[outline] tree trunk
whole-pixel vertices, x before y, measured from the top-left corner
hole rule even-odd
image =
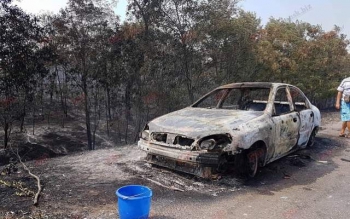
[[[112,120],[111,113],[111,109],[110,105],[111,107],[110,92],[110,88],[108,85],[106,90],[107,92],[107,103],[108,117],[110,121]]]
[[[93,150],[95,150],[96,142],[96,133],[100,119],[101,111],[98,99],[99,89],[95,90],[94,101],[94,123],[92,135],[92,144]],[[98,107],[98,111],[97,113],[97,109]]]
[[[109,129],[110,113],[110,109],[108,101],[109,103],[109,96],[108,92],[109,93],[108,89],[106,89],[107,97],[107,101],[105,102],[106,104],[106,112],[105,110],[106,116],[106,124],[107,122],[106,127],[107,135],[109,138],[110,134]]]
[[[65,111],[64,112],[66,117],[68,117],[68,110],[67,101],[67,97],[68,93],[67,95],[68,85],[68,81],[66,73],[66,71],[64,71],[65,77],[64,75],[65,79],[64,82],[65,80],[64,88],[65,86],[64,101],[64,107]]]
[[[127,84],[127,86],[125,92],[125,118],[126,122],[125,133],[125,141],[126,145],[128,143],[129,127],[129,123],[132,118],[131,117],[131,91],[132,83],[130,79]]]
[[[50,121],[51,107],[53,103],[53,91],[50,91],[50,103],[48,107],[48,126],[50,126]]]
[[[183,44],[184,60],[185,73],[187,89],[189,97],[190,104],[191,103],[195,102],[194,101],[193,87],[192,82],[192,78],[191,73],[189,69],[188,56],[187,47],[186,49],[186,44]]]
[[[32,132],[34,136],[35,134],[35,109],[36,111],[35,106],[35,99],[33,102],[32,117],[33,115],[32,122]]]
[[[41,117],[43,121],[45,120],[44,107],[44,93],[43,82],[42,80],[40,87],[41,85],[40,94],[41,110]]]
[[[67,114],[64,101],[62,88],[60,79],[57,66],[56,67],[56,75],[58,82],[60,97],[61,107],[63,112],[62,121],[62,128],[64,128],[65,124],[65,118],[67,115]]]
[[[21,119],[20,132],[23,132],[24,130],[24,122],[26,114],[26,101],[27,95],[25,95],[23,107],[23,113]]]
[[[8,139],[9,141],[8,137],[9,133],[8,134],[9,125],[5,120],[4,130],[5,134],[4,139],[4,148],[6,149],[8,145]]]
[[[83,75],[82,81],[82,85],[84,96],[84,105],[85,109],[86,123],[86,128],[88,144],[88,149],[90,150],[94,150],[92,143],[91,125],[90,118],[90,114],[88,98],[88,94],[87,85],[86,76]]]

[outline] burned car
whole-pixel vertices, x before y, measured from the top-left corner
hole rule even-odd
[[[312,104],[300,89],[292,85],[280,83],[255,82],[235,83],[222,86],[215,89],[187,108],[164,115],[149,122],[140,134],[139,147],[147,153],[147,161],[157,165],[207,178],[217,173],[223,172],[232,167],[241,171],[252,177],[256,175],[258,168],[276,160],[296,150],[313,145],[315,137],[320,126],[321,118],[319,109]]]

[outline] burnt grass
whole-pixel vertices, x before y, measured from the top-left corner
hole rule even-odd
[[[18,152],[32,172],[40,177],[43,187],[37,208],[32,205],[33,197],[15,195],[18,189],[0,184],[0,218],[117,218],[115,203],[116,203],[115,190],[124,185],[137,183],[152,187],[154,194],[154,202],[162,203],[169,199],[180,199],[185,202],[198,199],[203,202],[211,201],[213,197],[220,197],[254,190],[261,194],[267,195],[282,188],[278,182],[284,181],[283,187],[295,185],[296,183],[306,185],[314,181],[337,168],[332,162],[330,158],[345,148],[344,139],[339,139],[333,134],[322,134],[317,137],[315,145],[310,149],[298,151],[288,156],[261,168],[257,177],[252,180],[236,174],[234,170],[211,180],[202,179],[186,174],[171,171],[163,168],[151,166],[144,161],[144,154],[134,145],[118,146],[110,142],[107,137],[100,134],[97,138],[97,148],[103,148],[93,152],[87,151],[86,135],[83,126],[73,118],[69,118],[66,122],[64,130],[60,125],[37,124],[35,135],[19,133],[14,137],[18,143]],[[0,150],[0,180],[8,182],[20,182],[29,190],[36,192],[36,183],[16,161],[15,155],[9,150]],[[317,171],[310,177],[300,177],[304,180],[289,180],[294,176],[302,174],[300,170],[318,165],[320,161],[329,163],[322,171]],[[322,112],[322,129],[333,123],[339,122],[339,112]],[[152,218],[158,218],[155,214]]]

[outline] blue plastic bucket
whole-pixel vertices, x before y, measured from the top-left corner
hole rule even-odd
[[[130,185],[119,188],[116,192],[118,199],[118,208],[120,219],[147,219],[149,215],[151,205],[152,191],[150,188],[144,186],[138,185]]]

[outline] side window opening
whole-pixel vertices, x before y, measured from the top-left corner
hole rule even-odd
[[[299,112],[303,110],[309,109],[308,103],[305,96],[297,89],[293,87],[290,87],[290,92],[294,107],[297,112]]]
[[[292,111],[290,103],[289,104],[287,93],[285,88],[281,88],[279,89],[278,89],[275,97],[274,104],[275,111],[275,115],[279,115],[288,113]]]

